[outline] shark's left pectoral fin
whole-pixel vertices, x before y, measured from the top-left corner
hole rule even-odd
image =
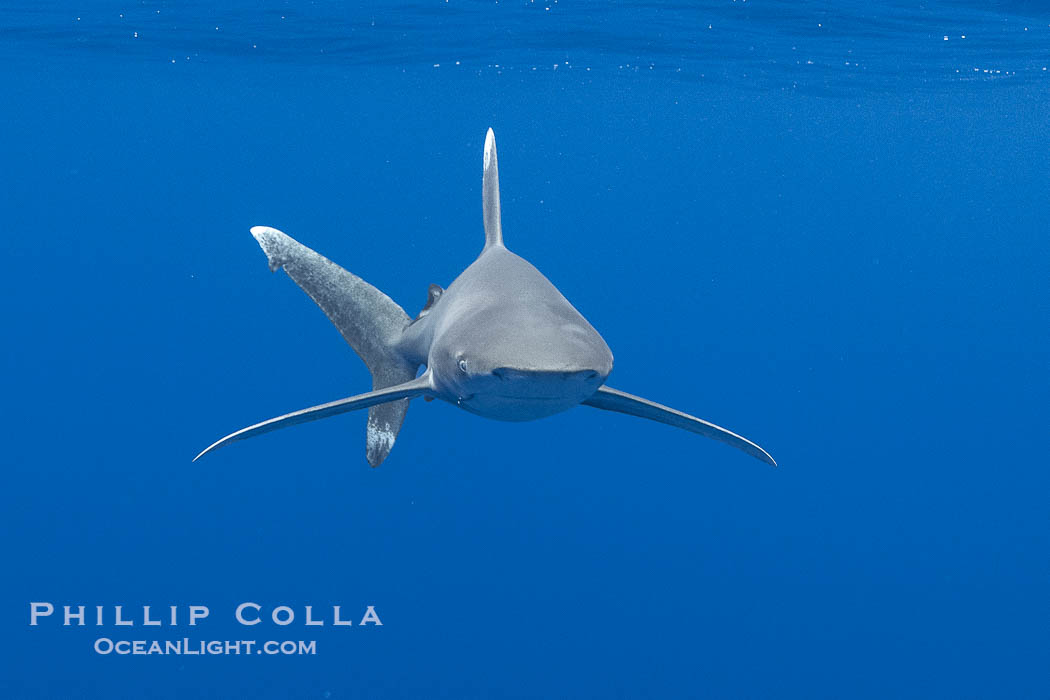
[[[270,419],[237,431],[217,441],[195,457],[193,461],[212,451],[228,444],[282,428],[395,401],[417,397],[432,389],[431,377],[429,373],[425,373],[419,377],[404,383],[300,410]],[[389,445],[368,446],[370,454],[375,447],[385,457],[397,434],[388,425],[386,431],[369,432],[369,440],[387,441]]]
[[[775,460],[763,449],[756,444],[739,435],[711,423],[674,409],[603,385],[592,397],[583,402],[586,405],[605,410],[613,411],[657,421],[720,441],[738,449],[772,466],[777,466]]]

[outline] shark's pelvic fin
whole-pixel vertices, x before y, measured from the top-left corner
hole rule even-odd
[[[593,407],[649,419],[687,430],[720,441],[738,449],[772,466],[777,466],[775,460],[763,449],[756,444],[730,431],[708,422],[674,409],[606,386],[601,386],[594,395],[582,403]]]
[[[415,378],[418,365],[408,361],[397,352],[396,348],[404,328],[411,321],[402,308],[380,290],[274,228],[258,226],[250,230],[267,256],[271,272],[283,267],[287,273],[319,306],[353,349],[368,366],[373,378],[372,389],[377,390],[401,384]],[[407,400],[373,406],[369,412],[366,444],[368,461],[373,467],[379,465],[388,454],[401,427],[408,405]]]
[[[486,237],[485,248],[504,245],[502,235],[498,164],[494,134],[491,128],[487,132],[484,150],[483,163],[483,218]]]
[[[342,399],[293,412],[258,423],[235,432],[217,441],[195,457],[193,461],[214,450],[229,444],[275,430],[356,410],[383,405],[395,401],[407,403],[410,399],[425,393],[432,389],[431,376],[428,372],[413,380],[394,386]],[[386,446],[377,446],[376,449],[384,454],[389,453],[397,434],[380,431],[373,433],[370,429],[368,438],[388,442]],[[373,452],[373,446],[369,444],[369,453]]]

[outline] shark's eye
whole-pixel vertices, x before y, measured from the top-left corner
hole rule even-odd
[[[458,366],[461,371],[465,373],[467,372],[467,361],[464,359],[460,359],[458,362]]]

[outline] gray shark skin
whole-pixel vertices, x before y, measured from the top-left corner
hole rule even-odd
[[[536,267],[505,248],[502,236],[497,157],[493,132],[488,129],[484,151],[483,186],[483,219],[486,238],[482,253],[445,290],[431,284],[426,304],[415,320],[379,290],[274,228],[256,226],[250,230],[267,256],[271,272],[281,268],[316,302],[372,372],[372,391],[276,417],[234,432],[212,444],[193,460],[227,444],[285,427],[359,409],[369,409],[366,442],[367,461],[375,468],[387,457],[398,435],[410,400],[421,396],[446,401],[481,416],[506,421],[525,421],[549,416],[580,404],[653,420],[719,440],[776,467],[774,459],[758,445],[730,431],[687,414],[603,385],[613,368],[613,355],[602,337]]]

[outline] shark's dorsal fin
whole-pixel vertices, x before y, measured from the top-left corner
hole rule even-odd
[[[483,218],[486,237],[485,249],[495,246],[503,246],[502,234],[498,167],[496,147],[493,130],[490,128],[487,133],[484,150],[483,171]]]

